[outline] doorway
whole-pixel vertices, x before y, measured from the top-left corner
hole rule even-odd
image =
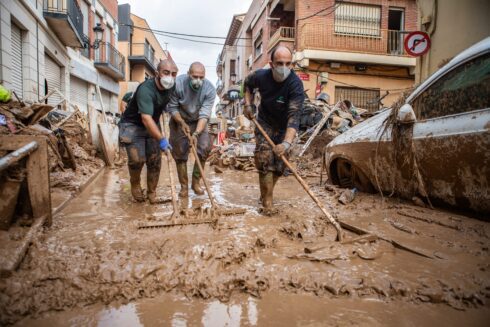
[[[398,55],[403,54],[403,34],[401,33],[404,29],[404,8],[389,8],[388,17],[388,45],[387,49],[389,54]]]

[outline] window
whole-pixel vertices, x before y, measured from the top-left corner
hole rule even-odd
[[[380,95],[380,90],[370,90],[358,88],[342,87],[335,87],[335,102],[344,100],[348,100],[356,107],[369,110],[371,112],[377,111],[379,108],[377,100],[379,99]]]
[[[236,60],[230,60],[230,75],[235,74],[236,74]]]
[[[258,35],[255,39],[254,44],[254,48],[255,58],[257,58],[262,54],[263,50],[262,33],[262,29],[261,29]]]
[[[380,36],[381,12],[381,6],[346,3],[336,1],[335,18],[335,33],[346,34],[372,36]]]
[[[413,102],[414,109],[419,119],[428,119],[471,111],[486,108],[490,108],[490,54],[486,54],[459,66],[443,76],[416,98]]]

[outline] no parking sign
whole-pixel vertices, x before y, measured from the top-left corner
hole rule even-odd
[[[427,33],[420,31],[416,31],[408,34],[405,39],[404,44],[405,51],[410,55],[415,57],[424,55],[430,48],[430,44],[431,44],[429,36]]]

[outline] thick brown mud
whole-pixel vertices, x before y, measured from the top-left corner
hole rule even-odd
[[[221,217],[216,226],[198,225],[149,229],[137,229],[138,224],[146,221],[164,220],[172,213],[171,204],[154,205],[135,203],[131,200],[127,172],[122,169],[106,171],[62,212],[32,246],[18,271],[8,278],[0,280],[0,324],[62,325],[70,318],[78,325],[115,324],[126,311],[137,307],[140,313],[133,313],[141,325],[153,325],[180,317],[189,322],[203,323],[209,309],[211,319],[236,319],[228,325],[255,325],[278,321],[277,325],[300,324],[366,325],[395,324],[401,321],[411,321],[408,325],[459,324],[483,325],[489,318],[488,302],[490,297],[489,224],[449,212],[418,207],[397,199],[383,199],[376,195],[359,194],[352,203],[344,206],[336,201],[341,190],[319,188],[317,178],[308,180],[325,205],[339,219],[427,254],[428,258],[397,248],[385,241],[372,239],[346,244],[335,242],[336,230],[329,225],[292,176],[280,180],[276,188],[275,201],[280,213],[273,217],[263,217],[257,213],[259,191],[255,173],[227,170],[222,174],[210,173],[210,182],[218,202],[222,207],[243,207],[249,209],[245,215]],[[163,175],[159,187],[159,195],[170,196],[168,176]],[[205,196],[191,198],[191,206],[209,203]],[[255,303],[255,318],[250,320],[250,303]],[[346,239],[353,239],[359,235],[347,232]],[[212,314],[213,310],[223,310],[227,315]]]

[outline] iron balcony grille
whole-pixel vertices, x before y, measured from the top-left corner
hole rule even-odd
[[[44,0],[43,7],[43,11],[47,13],[56,14],[62,14],[67,15],[73,26],[80,37],[84,35],[83,30],[83,15],[81,10],[76,0]]]
[[[116,71],[124,76],[125,70],[125,62],[124,57],[114,46],[107,42],[101,42],[98,49],[95,50],[95,61],[94,59],[95,64],[105,64],[111,67],[115,71]]]

